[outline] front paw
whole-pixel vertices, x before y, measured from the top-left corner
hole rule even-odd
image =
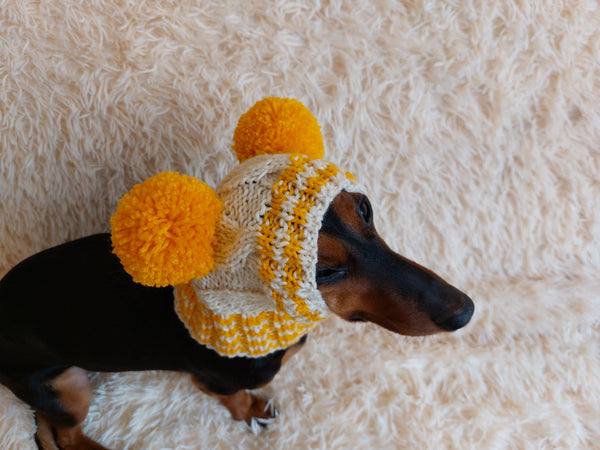
[[[273,407],[272,403],[265,400],[245,390],[241,390],[231,395],[226,396],[222,395],[218,396],[222,402],[230,412],[233,418],[237,420],[244,420],[253,432],[258,432],[261,428],[265,428],[278,414],[277,410]]]
[[[256,402],[257,411],[253,411],[249,422],[245,420],[253,434],[257,434],[269,425],[279,415],[279,411],[273,406],[272,400],[267,401],[250,393],[253,398],[253,402]],[[262,410],[258,415],[256,412],[260,411],[261,406]]]

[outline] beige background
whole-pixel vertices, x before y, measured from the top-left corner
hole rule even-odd
[[[282,414],[267,431],[254,436],[214,400],[195,390],[187,376],[162,372],[92,375],[95,396],[84,428],[89,435],[113,448],[474,448],[592,448],[600,439],[600,90],[600,6],[597,1],[474,0],[446,1],[185,1],[50,1],[4,0],[0,2],[0,275],[29,254],[77,237],[108,230],[110,217],[119,197],[135,183],[162,170],[178,170],[214,185],[236,164],[230,147],[237,118],[257,100],[270,95],[299,98],[322,124],[327,157],[353,173],[368,186],[380,232],[395,250],[428,266],[471,295],[477,306],[472,323],[460,333],[423,338],[400,337],[370,325],[347,324],[333,317],[317,329],[305,348],[261,394],[273,397]],[[33,449],[31,411],[0,385],[0,448]]]

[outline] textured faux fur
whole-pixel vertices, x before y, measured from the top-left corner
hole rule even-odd
[[[236,164],[230,148],[237,118],[256,101],[270,95],[299,98],[322,123],[327,157],[352,171],[369,188],[379,230],[394,249],[436,271],[470,295],[477,305],[472,323],[458,333],[424,338],[403,338],[371,325],[348,324],[334,318],[319,326],[303,349],[261,393],[273,398],[282,415],[265,432],[255,435],[230,418],[226,409],[194,388],[187,376],[171,373],[92,374],[94,397],[84,431],[110,448],[261,448],[560,448],[595,447],[600,440],[600,8],[597,0],[549,1],[535,0],[393,1],[375,0],[185,1],[145,0],[50,1],[0,0],[0,274],[39,249],[109,228],[109,218],[120,196],[136,183],[164,169],[197,176],[213,186]],[[33,449],[34,426],[30,409],[0,385],[0,449]]]

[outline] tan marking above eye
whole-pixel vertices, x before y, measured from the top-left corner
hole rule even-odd
[[[320,234],[318,240],[318,266],[334,267],[338,267],[345,264],[348,258],[348,252],[344,244],[337,239],[329,235],[324,234]]]

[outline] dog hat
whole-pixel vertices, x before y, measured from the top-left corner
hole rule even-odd
[[[323,141],[317,121],[299,101],[272,97],[260,101],[241,117],[235,130],[233,148],[241,163],[221,181],[215,191],[197,179],[171,172],[161,173],[136,186],[122,198],[111,220],[114,252],[134,281],[150,286],[174,286],[175,311],[195,340],[224,356],[258,357],[293,345],[327,315],[328,308],[316,286],[317,242],[323,217],[332,200],[342,191],[363,192],[362,188],[352,175],[323,160]]]

